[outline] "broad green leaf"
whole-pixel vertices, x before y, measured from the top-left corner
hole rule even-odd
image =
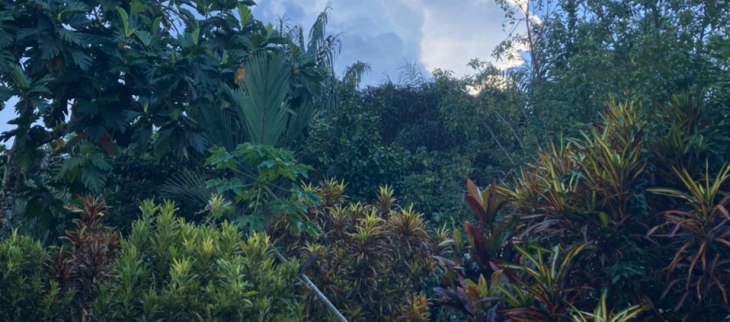
[[[41,59],[47,60],[55,57],[59,54],[61,49],[61,45],[57,40],[49,38],[43,38],[38,41],[38,45],[41,50]]]
[[[135,30],[134,34],[135,34],[140,41],[146,46],[149,47],[152,40],[152,34],[146,31],[142,30]]]
[[[241,27],[241,28],[245,28],[253,19],[253,16],[250,10],[246,5],[239,3],[237,7],[238,10]]]
[[[199,26],[195,26],[197,27],[193,30],[192,37],[192,42],[194,45],[198,45],[200,36],[200,28]]]
[[[130,14],[133,16],[137,14],[146,10],[146,9],[145,5],[138,0],[133,0],[130,6]]]
[[[83,71],[87,71],[90,67],[92,63],[92,61],[91,57],[84,52],[80,50],[72,50],[71,53],[72,58],[75,64],[79,66]]]
[[[155,18],[153,22],[152,21],[151,30],[152,34],[156,34],[160,32],[160,27],[162,20],[162,16]]]
[[[228,62],[229,56],[228,51],[224,49],[221,58],[221,64],[226,64]]]
[[[129,27],[129,17],[127,13],[123,8],[119,7],[117,7],[117,11],[119,14],[123,24],[124,29],[124,33],[127,38],[131,36],[131,33]]]

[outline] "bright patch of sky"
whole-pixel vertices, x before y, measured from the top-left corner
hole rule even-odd
[[[493,62],[499,66],[506,67],[522,63],[518,61],[494,61],[491,55],[495,47],[508,36],[503,29],[504,14],[497,4],[490,0],[461,0],[455,1],[433,0],[367,0],[363,1],[343,0],[259,0],[253,11],[256,18],[266,21],[277,21],[281,16],[291,24],[299,24],[308,28],[329,2],[332,8],[331,20],[328,26],[329,33],[340,35],[342,49],[337,61],[336,69],[340,74],[345,67],[359,60],[371,65],[371,72],[363,80],[364,84],[375,85],[389,77],[396,81],[405,62],[416,63],[424,72],[430,72],[437,68],[453,71],[457,77],[473,72],[466,64],[474,57]],[[515,4],[526,0],[516,0]]]

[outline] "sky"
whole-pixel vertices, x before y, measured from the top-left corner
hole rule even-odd
[[[491,56],[493,49],[508,36],[501,25],[504,20],[503,11],[491,0],[258,0],[253,12],[256,19],[275,23],[282,17],[291,24],[302,25],[308,30],[317,17],[329,4],[332,10],[327,32],[339,36],[341,43],[341,50],[336,62],[336,71],[340,76],[347,66],[359,61],[369,64],[372,70],[363,78],[363,85],[376,85],[389,78],[396,82],[405,64],[416,64],[425,76],[437,68],[453,71],[455,76],[464,76],[472,71],[466,66],[470,59],[477,58],[503,66],[511,65],[515,62],[496,62]],[[0,133],[15,127],[6,123],[15,116],[13,105],[15,101],[11,99],[0,113]]]
[[[493,49],[508,36],[502,26],[504,15],[501,9],[491,0],[263,0],[259,0],[253,11],[256,18],[265,21],[277,21],[281,16],[291,24],[298,24],[307,28],[312,25],[317,16],[329,3],[332,9],[328,31],[340,37],[341,49],[335,69],[340,74],[345,68],[358,60],[369,64],[372,71],[362,80],[365,85],[376,85],[388,77],[396,81],[405,63],[417,64],[426,75],[437,68],[453,71],[457,77],[471,72],[470,68],[466,66],[470,59],[477,58],[504,66],[513,62],[495,62],[491,56]]]

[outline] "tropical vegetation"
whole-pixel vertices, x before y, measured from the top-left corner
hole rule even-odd
[[[518,2],[497,0],[513,33],[493,51],[495,60],[525,58],[519,66],[503,69],[477,58],[468,63],[474,72],[462,77],[444,69],[422,74],[416,65],[405,65],[401,76],[376,85],[360,83],[369,66],[359,61],[338,74],[334,66],[341,39],[326,32],[332,10],[326,7],[310,28],[257,20],[252,12],[255,1],[223,0],[19,0],[0,3],[0,103],[16,115],[0,138],[8,144],[0,151],[0,321],[442,321],[519,322],[726,321],[730,311],[730,7],[721,1],[541,0]]]

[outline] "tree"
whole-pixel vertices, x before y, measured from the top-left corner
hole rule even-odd
[[[561,1],[539,0],[514,1],[496,0],[505,10],[506,23],[512,34],[493,52],[496,57],[506,59],[525,53],[529,58],[524,65],[515,68],[529,76],[525,90],[528,95],[527,115],[529,123],[548,141],[561,134],[574,135],[585,128],[582,124],[599,121],[595,117],[604,107],[606,101],[614,99],[631,100],[640,104],[648,111],[655,111],[657,104],[669,101],[672,95],[687,92],[715,105],[727,98],[727,59],[718,59],[722,44],[729,41],[726,27],[730,21],[730,8],[720,2],[687,1],[675,0],[646,2],[629,0],[606,0],[599,1],[567,0]]]
[[[66,144],[54,144],[49,150],[63,158],[76,144],[87,141],[97,146],[107,155],[113,155],[117,147],[135,147],[143,151],[151,149],[157,157],[172,155],[178,158],[187,158],[204,152],[212,142],[211,128],[201,124],[200,109],[222,109],[238,103],[230,90],[247,74],[243,66],[251,57],[274,55],[272,59],[286,60],[280,72],[291,74],[288,84],[292,91],[286,97],[287,113],[293,115],[311,115],[326,88],[326,80],[331,74],[331,61],[325,58],[336,39],[325,36],[326,13],[320,21],[306,50],[302,41],[298,43],[281,29],[254,19],[249,8],[255,2],[224,0],[186,2],[151,0],[119,1],[27,1],[0,3],[0,101],[17,96],[15,129],[1,135],[4,140],[13,138],[14,143],[9,151],[0,194],[3,212],[0,218],[0,229],[5,231],[12,220],[15,192],[22,186],[31,166],[42,152],[42,147],[52,142],[62,142],[70,134],[74,138]],[[291,128],[301,129],[307,123],[291,117]]]

